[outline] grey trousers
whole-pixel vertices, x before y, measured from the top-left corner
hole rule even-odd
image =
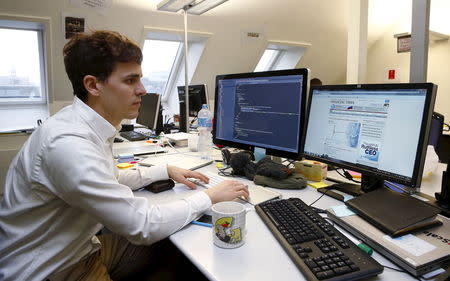
[[[48,276],[47,280],[54,281],[85,281],[92,280],[99,281],[122,280],[155,280],[160,278],[156,276],[151,277],[151,273],[165,266],[160,263],[170,255],[166,248],[169,241],[162,241],[149,246],[143,246],[133,245],[124,238],[114,234],[98,235],[98,237],[102,244],[102,248],[88,257],[64,270]],[[169,276],[165,276],[160,279],[173,279]],[[171,274],[169,271],[163,274]]]

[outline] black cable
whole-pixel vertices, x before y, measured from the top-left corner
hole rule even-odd
[[[340,173],[337,168],[336,171],[340,176],[341,176],[353,182],[361,184],[361,182],[359,181],[354,180],[350,174],[345,169],[341,169],[344,171],[344,174]]]
[[[310,207],[319,200],[325,195],[326,195],[327,192],[331,190],[329,189],[327,189],[321,196],[310,204],[307,206],[311,206]]]
[[[233,172],[227,172],[226,170],[230,169],[231,167],[232,166],[228,166],[223,168],[218,168],[219,172],[217,173],[222,176],[228,176],[226,177],[230,176],[232,177],[235,176],[231,173]]]

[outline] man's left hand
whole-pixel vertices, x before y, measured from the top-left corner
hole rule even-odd
[[[179,183],[185,184],[187,186],[191,189],[195,189],[197,188],[196,184],[188,180],[188,178],[195,178],[204,182],[205,183],[209,183],[209,178],[202,174],[194,171],[188,170],[174,166],[167,165],[167,171],[170,178]]]

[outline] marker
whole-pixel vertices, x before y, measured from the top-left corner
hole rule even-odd
[[[195,225],[197,225],[207,227],[212,227],[212,224],[208,223],[201,222],[197,221],[192,221],[191,223]]]

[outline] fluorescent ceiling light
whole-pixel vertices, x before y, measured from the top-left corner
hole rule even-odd
[[[229,0],[204,0],[202,1],[198,1],[189,9],[187,11],[189,14],[200,15],[221,4]]]
[[[157,10],[173,12],[176,12],[184,8],[189,14],[200,15],[221,4],[229,0],[162,0],[157,6]]]
[[[162,0],[157,6],[157,10],[172,12],[176,12],[182,9],[187,5],[192,4],[190,3],[195,2],[195,0]]]

